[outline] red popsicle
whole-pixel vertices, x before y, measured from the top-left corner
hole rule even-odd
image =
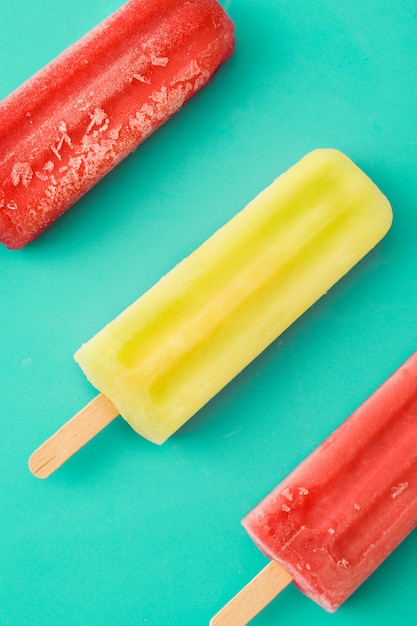
[[[272,560],[261,576],[270,583],[270,575],[276,578],[276,593],[292,579],[305,594],[328,611],[333,612],[353,593],[415,527],[417,523],[417,351],[358,409],[243,519],[243,526],[261,550]],[[238,609],[246,610],[247,606],[237,595],[233,609],[225,608],[211,622],[212,626],[246,624],[263,606],[257,605],[257,611],[238,615]]]
[[[112,15],[69,48],[0,103],[0,241],[10,248],[20,248],[35,238],[184,104],[194,94],[209,81],[221,63],[234,52],[234,31],[233,24],[216,0],[130,0]]]

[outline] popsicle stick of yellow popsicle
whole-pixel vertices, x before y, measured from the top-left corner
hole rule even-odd
[[[310,153],[277,179],[225,225],[77,351],[74,357],[90,381],[116,407],[105,411],[104,423],[118,412],[141,436],[155,443],[162,444],[224,387],[354,266],[381,240],[391,226],[392,214],[389,202],[377,187],[348,157],[336,150],[320,149]],[[93,403],[93,419],[82,412],[68,432],[67,427],[31,460],[31,468],[56,468],[97,431],[103,427]],[[55,458],[54,464],[45,457],[48,450]],[[79,426],[82,432],[73,434]]]
[[[29,468],[34,475],[39,478],[47,478],[80,449],[120,414],[111,402],[103,394],[99,394],[80,411],[67,422],[52,436],[45,441],[31,456],[29,460]]]
[[[211,619],[210,626],[245,626],[259,613],[286,587],[292,582],[293,578],[284,568],[275,561],[270,561],[266,567],[262,570]]]

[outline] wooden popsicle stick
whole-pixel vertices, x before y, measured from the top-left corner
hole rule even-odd
[[[29,469],[37,478],[46,478],[56,470],[67,460],[119,415],[119,412],[104,394],[99,394],[49,438],[32,454],[29,460]]]
[[[275,561],[272,561],[256,576],[213,617],[210,622],[210,626],[245,626],[283,590],[287,586],[292,582],[293,578],[284,568]]]

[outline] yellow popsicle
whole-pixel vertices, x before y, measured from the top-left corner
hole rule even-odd
[[[99,389],[137,432],[154,443],[163,443],[273,341],[381,240],[391,225],[392,214],[389,202],[369,178],[345,155],[333,149],[319,149],[310,153],[275,181],[223,227],[76,352],[75,358],[92,384]]]

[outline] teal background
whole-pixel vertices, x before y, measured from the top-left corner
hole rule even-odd
[[[224,5],[236,24],[237,52],[202,92],[35,242],[21,251],[0,250],[0,624],[10,626],[201,626],[268,562],[241,528],[240,519],[417,348],[417,214],[416,191],[417,139],[417,3],[413,0],[224,0]],[[394,224],[388,236],[370,255],[161,448],[141,440],[120,417],[46,482],[31,476],[26,461],[33,450],[96,394],[71,357],[77,348],[217,229],[285,169],[315,147],[335,147],[345,152],[374,179],[393,204]],[[61,0],[40,3],[18,0],[0,3],[0,98],[4,96],[120,5],[121,0]],[[336,614],[328,615],[291,585],[252,622],[258,626],[416,624],[417,538],[415,531]]]

